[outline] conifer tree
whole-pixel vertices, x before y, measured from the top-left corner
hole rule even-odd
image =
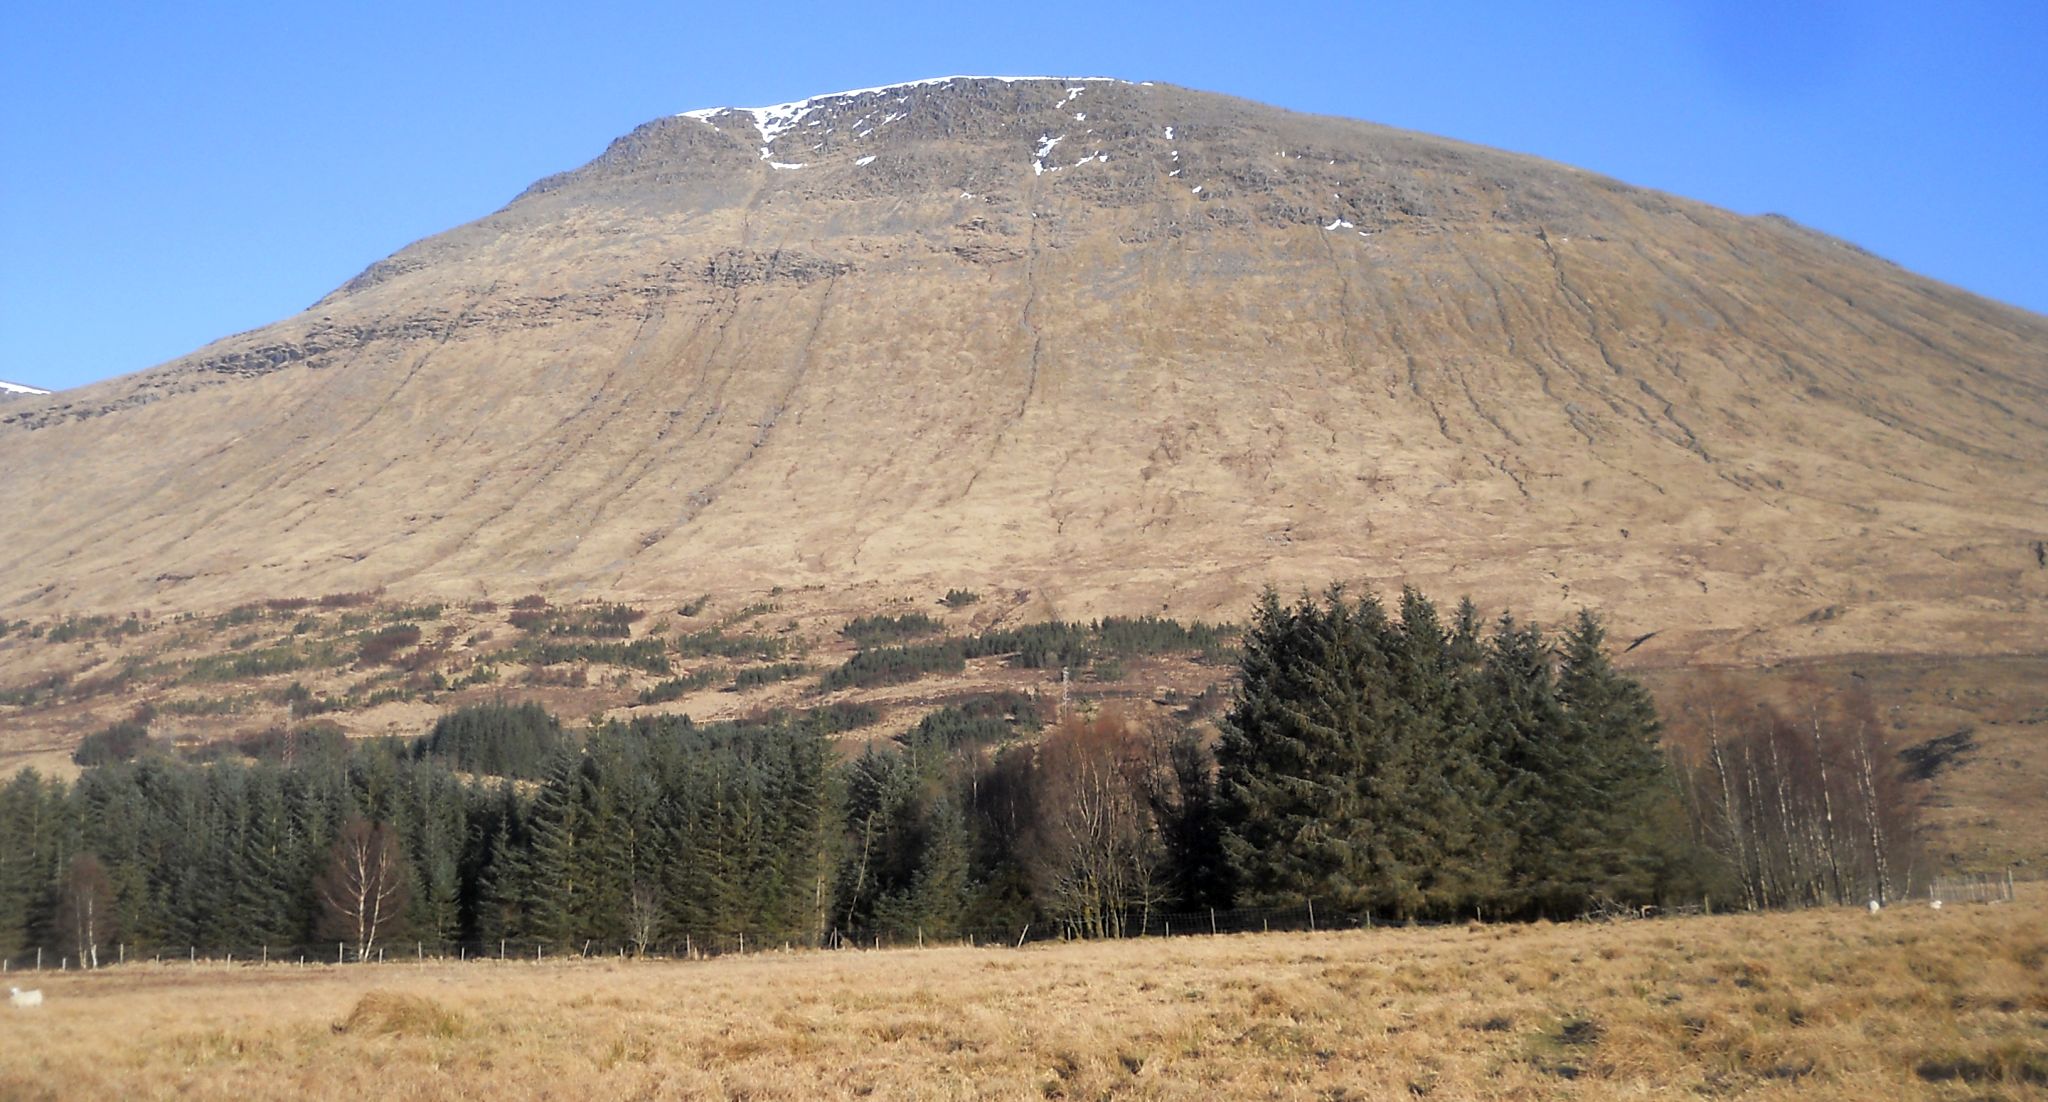
[[[1659,723],[1652,699],[1639,683],[1618,673],[1604,649],[1605,629],[1590,611],[1583,611],[1562,638],[1558,684],[1559,697],[1567,712],[1572,736],[1581,747],[1587,775],[1588,843],[1579,856],[1587,896],[1639,901],[1654,898],[1658,885],[1665,819],[1659,807],[1676,798],[1658,742]]]

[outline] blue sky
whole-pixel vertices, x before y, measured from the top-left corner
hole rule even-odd
[[[77,4],[30,1],[9,5],[0,50],[0,378],[60,388],[156,365],[219,337],[291,315],[395,248],[495,210],[535,178],[585,162],[617,135],[654,116],[715,104],[751,105],[947,73],[1106,75],[1187,85],[1308,111],[1357,117],[1552,158],[1748,213],[1781,212],[1929,275],[2043,313],[2048,302],[2048,3],[1717,2],[1529,4],[1237,3],[992,3],[628,5],[615,3]]]

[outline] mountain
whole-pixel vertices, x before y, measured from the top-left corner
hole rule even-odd
[[[1549,617],[1590,604],[1651,652],[1729,662],[1857,652],[1993,653],[2039,647],[2048,577],[2048,319],[1942,285],[1777,216],[1746,217],[1531,157],[1164,85],[1093,79],[953,77],[759,107],[693,111],[641,125],[583,167],[537,182],[497,213],[398,251],[298,315],[136,375],[7,405],[0,428],[0,514],[19,535],[0,549],[0,611],[183,609],[383,586],[394,596],[662,596],[780,589],[852,606],[973,587],[1047,614],[1240,615],[1259,585],[1402,584]]]

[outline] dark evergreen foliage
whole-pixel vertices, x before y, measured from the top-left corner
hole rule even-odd
[[[958,640],[947,640],[936,643],[866,649],[859,651],[838,668],[828,671],[821,680],[820,692],[829,692],[851,687],[871,687],[908,682],[934,672],[957,673],[964,669],[967,648]]]
[[[459,771],[508,777],[540,778],[566,741],[558,721],[535,702],[513,705],[500,702],[468,706],[441,717],[430,731],[411,747],[414,758],[431,758]]]
[[[1241,641],[1239,683],[1214,748],[1186,726],[1067,716],[1046,740],[1028,739],[1053,717],[1037,696],[1005,692],[956,701],[840,762],[831,736],[882,722],[875,705],[849,702],[702,725],[680,715],[606,724],[572,737],[537,704],[491,703],[448,713],[420,740],[349,743],[336,728],[302,723],[222,746],[204,764],[153,753],[122,761],[141,728],[93,740],[87,770],[69,786],[24,772],[0,785],[0,957],[40,947],[76,955],[114,931],[134,951],[302,946],[333,930],[337,838],[383,832],[400,908],[374,941],[627,947],[925,938],[1050,922],[1078,932],[1126,929],[1154,912],[1307,902],[1395,918],[1567,916],[1604,903],[1694,898],[1708,862],[1684,839],[1686,814],[1666,773],[1649,696],[1611,666],[1598,621],[1585,615],[1554,639],[1505,617],[1486,631],[1468,603],[1446,621],[1422,594],[1404,592],[1397,612],[1335,590],[1288,605],[1266,593]],[[1029,665],[1224,646],[1218,630],[1146,618],[1049,625],[899,647],[872,647],[825,677],[825,688],[888,683],[995,654]],[[537,640],[527,646],[661,646]],[[1076,870],[1116,890],[1081,892]]]
[[[863,646],[891,643],[933,634],[942,630],[944,625],[939,621],[918,611],[897,615],[880,615],[859,617],[847,623],[840,633],[850,640]]]
[[[1281,903],[1320,897],[1405,918],[1511,914],[1566,916],[1606,902],[1649,902],[1693,888],[1676,874],[1690,862],[1670,834],[1672,789],[1656,742],[1657,718],[1646,693],[1607,662],[1598,621],[1587,613],[1563,635],[1562,656],[1544,634],[1505,618],[1484,642],[1468,603],[1446,629],[1429,600],[1409,590],[1396,620],[1370,598],[1354,601],[1336,590],[1286,607],[1269,591],[1243,644],[1243,678],[1219,745],[1219,802],[1226,842],[1246,900]]]
[[[132,760],[150,746],[150,740],[147,725],[132,721],[125,721],[110,726],[85,737],[71,757],[75,764],[88,767]]]

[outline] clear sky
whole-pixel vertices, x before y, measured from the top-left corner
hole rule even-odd
[[[583,163],[632,126],[659,115],[719,104],[752,105],[941,74],[1105,75],[1182,84],[1302,110],[1355,117],[1548,157],[1748,213],[1780,212],[1938,279],[2048,313],[2048,3],[1811,0],[1490,4],[1439,2],[927,3],[493,3],[70,3],[16,0],[0,31],[0,378],[58,389],[149,367],[220,337],[290,316],[390,251],[496,209],[536,178]]]

